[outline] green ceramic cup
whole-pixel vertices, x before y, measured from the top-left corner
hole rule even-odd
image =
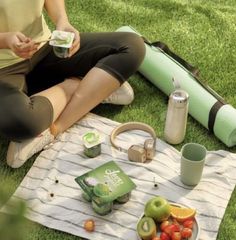
[[[200,181],[202,176],[203,170],[205,164],[205,160],[207,152],[206,148],[203,145],[195,143],[187,143],[182,147],[181,152],[181,158],[180,177],[181,181],[186,185],[188,185],[192,186],[197,185]]]

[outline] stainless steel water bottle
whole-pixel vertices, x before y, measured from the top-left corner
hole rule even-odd
[[[184,139],[186,131],[187,120],[188,112],[188,104],[189,96],[187,92],[181,89],[176,89],[175,91],[171,93],[169,97],[168,106],[164,131],[164,140],[171,144],[177,144],[181,143]]]

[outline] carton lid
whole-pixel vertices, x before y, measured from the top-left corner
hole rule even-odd
[[[57,47],[68,48],[70,48],[72,45],[75,35],[73,32],[68,32],[64,31],[54,30],[52,33],[51,40],[49,41],[49,45]]]
[[[82,140],[86,148],[90,148],[99,144],[102,142],[103,142],[102,136],[95,130],[93,130],[88,132],[83,135],[82,136]]]

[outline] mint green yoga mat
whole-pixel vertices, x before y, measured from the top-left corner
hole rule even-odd
[[[146,55],[143,62],[139,68],[138,71],[151,82],[167,95],[174,91],[173,78],[177,79],[180,84],[181,88],[189,93],[189,114],[208,129],[211,128],[217,138],[218,138],[229,147],[236,145],[236,109],[230,105],[219,102],[220,97],[210,89],[211,91],[203,86],[186,68],[159,48],[146,44]],[[123,26],[115,31],[126,32],[133,32],[141,36],[143,36],[130,26]],[[211,118],[213,118],[213,122],[212,124]]]

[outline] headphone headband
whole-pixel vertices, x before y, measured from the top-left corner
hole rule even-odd
[[[115,140],[116,136],[123,132],[130,130],[141,130],[147,132],[151,135],[154,140],[155,143],[156,141],[156,134],[153,128],[148,125],[144,123],[138,122],[129,122],[120,125],[113,129],[112,133],[110,138],[112,146],[116,148],[117,149],[122,150],[126,152],[128,152],[127,151],[118,146],[115,142]]]

